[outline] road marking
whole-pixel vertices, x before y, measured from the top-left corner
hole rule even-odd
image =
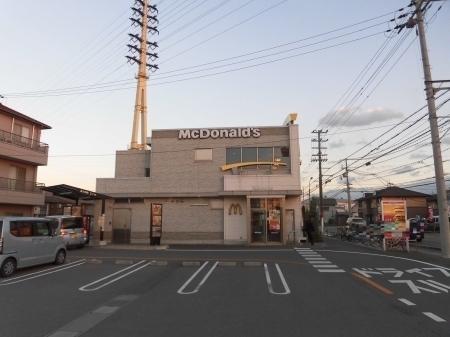
[[[284,292],[274,292],[273,288],[267,264],[265,262],[264,265],[266,280],[268,287],[270,293],[276,295],[286,295],[290,294],[290,290],[288,285],[280,268],[278,264],[275,264],[277,270],[282,283],[284,288]]]
[[[146,261],[147,260],[143,260],[131,266],[122,269],[112,274],[106,276],[100,279],[94,281],[79,288],[80,292],[81,291],[89,292],[98,290],[117,281],[150,265],[152,263],[150,262],[145,263]],[[91,286],[100,283],[105,280],[109,279],[114,276],[122,273],[128,270],[131,269],[133,269],[132,270],[109,281],[94,288],[87,289]]]
[[[371,253],[348,251],[330,250],[324,249],[319,249],[316,251],[325,252],[341,253],[356,254],[360,255],[377,256],[389,258],[398,259],[415,262],[439,268],[440,269],[446,270],[450,271],[450,268],[445,267],[427,262],[414,259],[401,257],[382,254]]]
[[[326,258],[320,257],[305,257],[305,260],[309,261],[322,260],[327,260]]]
[[[412,280],[389,280],[390,283],[397,284],[406,284],[414,294],[420,294],[422,293],[421,290],[427,292],[435,294],[437,294],[440,292],[430,289],[419,286],[416,286]]]
[[[341,269],[316,269],[320,272],[327,273],[345,273],[345,270]]]
[[[178,289],[177,293],[181,295],[188,295],[196,293],[200,290],[201,287],[206,281],[212,273],[219,263],[218,261],[214,263],[214,264],[207,273],[194,290],[189,292],[184,292],[184,290],[190,283],[206,266],[209,262],[210,261],[206,261],[182,286]]]
[[[417,281],[440,290],[443,292],[448,293],[448,290],[450,290],[450,286],[448,286],[439,282],[432,280],[424,281],[426,280],[419,280]]]
[[[381,285],[374,281],[355,272],[350,273],[355,277],[369,285],[385,294],[386,295],[393,295],[393,291]]]
[[[319,265],[313,264],[312,266],[316,268],[339,268],[338,266],[333,264],[329,265],[325,265],[321,264]]]
[[[409,306],[415,306],[416,304],[408,300],[403,298],[399,298],[398,300],[403,303]]]
[[[433,313],[429,312],[423,312],[424,315],[430,318],[435,321],[440,323],[442,322],[446,322],[446,320],[438,316]]]
[[[332,264],[330,261],[326,260],[324,261],[308,261],[309,263],[314,264]]]
[[[32,275],[39,274],[49,271],[57,269],[71,265],[77,264],[86,260],[83,259],[69,263],[63,264],[65,265],[61,265],[54,267],[48,268],[34,272],[14,277],[11,277],[4,280],[0,282],[0,284],[3,283],[5,283],[14,280],[28,277]]]
[[[20,280],[12,281],[12,282],[8,280],[4,281],[4,283],[0,283],[0,286],[3,286],[15,284],[27,281],[33,279],[41,277],[47,275],[59,272],[64,270],[69,269],[76,267],[77,267],[86,263],[85,261],[81,262],[77,263],[79,264],[73,264],[68,266],[62,267],[56,270],[52,270],[51,272],[41,273],[38,274],[30,277],[24,278],[18,279]]]

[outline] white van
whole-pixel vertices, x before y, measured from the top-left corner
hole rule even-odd
[[[60,234],[63,240],[67,247],[82,247],[86,244],[87,240],[87,231],[84,227],[83,218],[79,216],[66,216],[62,215],[60,216],[48,216],[47,218],[58,222],[58,226],[60,229]]]
[[[2,277],[7,277],[13,274],[17,268],[21,268],[48,263],[64,264],[66,256],[66,249],[63,240],[58,234],[57,223],[48,219],[29,217],[0,217],[0,273]]]

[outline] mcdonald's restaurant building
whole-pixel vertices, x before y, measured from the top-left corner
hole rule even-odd
[[[153,130],[152,137],[148,139],[149,150],[136,150],[116,151],[115,178],[97,178],[96,191],[111,197],[103,205],[97,204],[95,236],[102,232],[103,241],[120,243],[172,244],[282,244],[292,240],[295,234],[300,232],[301,208],[299,132],[295,114],[291,114],[283,126],[194,129],[181,129]]]

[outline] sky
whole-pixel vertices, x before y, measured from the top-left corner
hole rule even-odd
[[[159,46],[158,71],[151,73],[148,91],[149,129],[280,125],[288,113],[297,112],[299,117],[303,188],[307,188],[311,176],[311,187],[314,191],[318,174],[317,163],[311,163],[311,132],[319,127],[328,130],[328,162],[324,163],[326,174],[334,174],[342,165],[339,161],[365,145],[359,156],[376,147],[376,142],[396,134],[387,130],[426,103],[419,46],[414,31],[385,32],[404,20],[398,17],[409,9],[405,0],[356,1],[242,0],[158,0],[160,34],[151,37]],[[134,105],[136,65],[126,64],[128,34],[137,32],[129,22],[133,0],[60,0],[24,1],[2,0],[0,15],[0,38],[2,45],[0,56],[0,94],[2,103],[52,126],[43,133],[42,141],[50,145],[48,166],[39,168],[38,181],[50,185],[63,183],[94,190],[96,177],[114,177],[115,151],[125,149],[129,146]],[[417,181],[434,176],[429,142],[420,148],[413,147],[393,157],[379,159],[370,166],[351,171],[352,191],[368,190],[385,185]],[[450,4],[436,1],[427,12],[427,37],[434,79],[450,79],[450,42]],[[325,186],[326,195],[335,195],[345,186],[338,176]],[[413,137],[429,124],[426,118],[406,131]],[[444,161],[449,157],[446,151],[450,140],[443,136],[442,143]],[[439,110],[439,115],[447,115],[450,110],[450,103]],[[431,193],[435,186],[427,185],[421,190]],[[405,134],[388,144],[399,143]],[[354,90],[344,96],[354,81]]]

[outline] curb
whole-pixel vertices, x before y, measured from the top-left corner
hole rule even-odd
[[[262,266],[262,262],[254,261],[244,261],[243,264],[243,266],[250,267]]]
[[[223,262],[219,262],[218,266],[233,267],[237,266],[237,263],[235,262],[225,261],[221,261]]]
[[[200,266],[200,262],[196,261],[183,261],[182,264],[182,266]]]
[[[132,260],[115,260],[115,264],[118,265],[131,265],[135,262]]]

